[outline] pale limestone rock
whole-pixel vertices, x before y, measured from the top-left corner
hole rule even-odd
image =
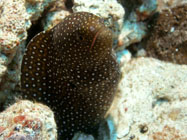
[[[70,11],[70,9],[67,9],[66,5],[65,4],[65,0],[58,0],[57,2],[56,0],[52,7],[51,6],[47,13],[45,17],[42,20],[42,25],[44,29],[45,30],[49,30],[59,23],[67,16],[71,14]]]
[[[157,10],[160,11],[162,11],[164,9],[168,9],[169,7],[169,9],[173,7],[177,7],[175,6],[186,4],[187,2],[186,0],[158,0],[158,6]]]
[[[122,73],[122,79],[119,85],[119,90],[116,96],[112,106],[108,113],[113,117],[116,126],[118,139],[123,140],[128,140],[133,137],[137,140],[139,139],[142,140],[171,140],[170,138],[174,138],[176,139],[179,134],[179,139],[182,140],[187,137],[187,124],[186,126],[187,120],[186,116],[187,114],[187,65],[180,65],[163,62],[155,59],[147,58],[136,58],[138,59],[133,59],[126,63],[121,67]],[[162,137],[159,139],[159,135],[161,133]],[[164,139],[164,134],[168,136]]]
[[[7,98],[5,97],[11,96],[12,92],[11,90],[14,90],[15,86],[19,83],[20,77],[21,60],[23,55],[23,53],[25,46],[25,41],[27,37],[27,30],[31,27],[31,23],[32,21],[36,21],[41,15],[44,10],[50,3],[54,1],[55,0],[0,0],[0,70],[0,104]]]
[[[19,139],[28,140],[26,139],[33,140],[56,140],[57,138],[57,129],[56,124],[54,119],[54,115],[50,108],[44,105],[38,103],[34,103],[26,100],[21,100],[11,106],[4,111],[0,113],[0,139],[2,140],[7,139],[5,140]]]

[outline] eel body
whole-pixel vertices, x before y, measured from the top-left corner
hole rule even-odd
[[[59,134],[58,137],[59,140],[70,140],[73,136],[75,132],[80,131],[87,133],[92,133],[99,121],[102,120],[106,112],[110,106],[114,96],[120,76],[119,67],[112,52],[112,31],[105,26],[100,18],[90,13],[81,12],[79,13],[75,13],[67,17],[60,23],[50,30],[39,33],[29,42],[23,58],[21,70],[21,87],[23,95],[23,98],[32,100],[46,104],[54,111]]]

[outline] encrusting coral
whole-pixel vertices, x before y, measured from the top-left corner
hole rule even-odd
[[[148,55],[149,56],[157,58],[161,60],[167,61],[180,64],[187,64],[187,4],[183,5],[180,5],[171,9],[166,9],[161,12],[157,19],[155,19],[156,21],[154,24],[153,29],[151,29],[151,34],[149,38],[146,46],[146,50]]]
[[[53,112],[50,109],[50,108],[44,105],[38,103],[34,103],[30,101],[26,100],[22,100],[17,102],[11,106],[6,109],[6,110],[0,113],[0,139],[3,140],[31,140],[53,140],[57,139],[57,132],[56,125]]]

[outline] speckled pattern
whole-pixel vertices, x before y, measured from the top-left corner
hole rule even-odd
[[[68,140],[72,138],[75,132],[80,131],[88,133],[92,132],[95,126],[104,116],[111,104],[120,76],[119,67],[112,53],[112,32],[104,26],[103,21],[98,17],[92,14],[84,12],[80,12],[71,15],[67,17],[60,23],[52,29],[48,31],[40,33],[33,38],[28,45],[22,63],[22,69],[21,84],[23,92],[23,97],[45,103],[51,107],[55,113],[59,132],[59,139]]]
[[[36,103],[26,100],[20,100],[15,103],[7,108],[7,109],[0,113],[0,140],[56,140],[57,138],[57,129],[54,117],[54,113],[52,112],[50,108],[42,104]]]

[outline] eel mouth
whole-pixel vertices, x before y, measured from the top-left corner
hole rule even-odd
[[[91,51],[95,43],[98,36],[104,29],[104,27],[101,27],[98,31],[98,33],[97,31],[94,37],[91,45],[90,50]]]

